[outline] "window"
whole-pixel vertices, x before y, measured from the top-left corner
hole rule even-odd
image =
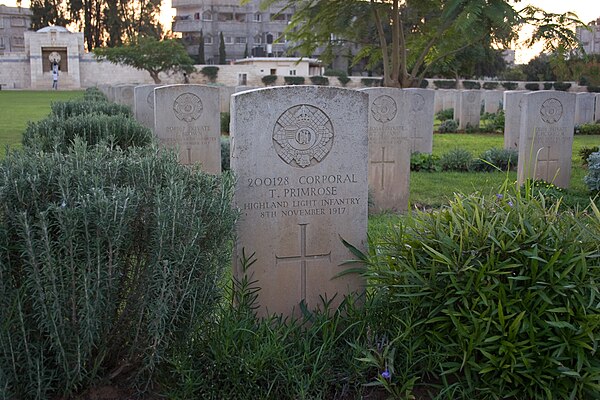
[[[238,22],[246,22],[246,14],[244,13],[236,13],[235,16],[235,20]]]
[[[21,27],[25,26],[25,20],[22,18],[16,17],[12,17],[11,20],[11,26],[17,27]]]
[[[24,37],[14,36],[13,36],[11,40],[13,46],[18,47],[23,47],[24,45]]]
[[[200,18],[200,13],[195,13],[194,15],[194,19],[197,20],[201,19]]]
[[[276,75],[276,69],[270,69],[270,75]]]
[[[262,21],[262,17],[260,13],[255,13],[253,16],[253,21],[256,22],[260,22]]]
[[[229,36],[225,36],[224,39],[225,44],[233,44],[233,37]]]
[[[270,19],[272,21],[284,21],[286,20],[286,16],[285,14],[281,14],[277,13],[278,14],[271,14]]]
[[[213,37],[210,35],[206,35],[208,36],[204,36],[204,44],[208,45],[212,45],[213,43]]]
[[[290,76],[296,76],[296,70],[290,70],[289,73]]]
[[[4,37],[0,37],[0,49],[3,49],[5,47],[4,42]]]
[[[263,40],[262,42],[262,36],[260,35],[256,35],[254,38],[254,43],[257,44],[262,44]]]
[[[218,14],[218,21],[222,22],[233,21],[233,13],[224,13],[222,12]]]
[[[1,15],[0,17],[0,29],[3,29],[4,27],[4,19]]]
[[[235,43],[238,44],[246,44],[247,42],[247,38],[245,37],[236,37],[235,39]]]
[[[212,16],[212,12],[210,11],[205,11],[202,15],[202,20],[207,21],[211,21],[213,20]]]
[[[247,85],[247,74],[245,73],[239,73],[238,76],[238,85],[243,86]]]

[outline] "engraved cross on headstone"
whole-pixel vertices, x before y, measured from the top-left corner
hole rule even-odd
[[[558,156],[553,154],[553,147],[549,146],[541,148],[538,152],[538,160],[537,165],[538,171],[536,175],[540,177],[546,181],[552,180],[558,168],[559,162]],[[552,170],[552,175],[549,174]]]
[[[395,160],[386,160],[385,155],[385,147],[382,147],[382,155],[381,160],[377,161],[371,161],[372,164],[380,164],[381,166],[381,190],[384,190],[385,174],[385,164],[395,164]]]
[[[320,254],[308,254],[307,245],[307,236],[306,232],[308,223],[300,224],[300,255],[288,256],[283,256],[281,257],[276,255],[276,266],[281,262],[295,262],[300,261],[301,271],[301,295],[303,300],[306,299],[306,292],[307,280],[306,276],[307,262],[327,259],[331,263],[331,252]]]

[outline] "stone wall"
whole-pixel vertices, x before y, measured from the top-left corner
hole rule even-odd
[[[30,88],[31,84],[30,79],[30,65],[29,58],[23,53],[9,53],[0,56],[0,84],[2,85],[2,89],[21,89]]]

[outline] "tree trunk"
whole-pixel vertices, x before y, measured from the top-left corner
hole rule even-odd
[[[157,71],[148,71],[153,79],[156,85],[161,83],[161,81],[158,75],[160,73]]]

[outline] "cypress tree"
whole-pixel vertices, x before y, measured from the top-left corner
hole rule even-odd
[[[223,65],[226,64],[226,59],[225,44],[223,34],[224,33],[220,32],[220,36],[219,55],[219,64]]]
[[[203,65],[206,64],[205,57],[205,50],[204,43],[203,30],[201,29],[199,38],[200,44],[199,42],[198,55],[198,62]]]

